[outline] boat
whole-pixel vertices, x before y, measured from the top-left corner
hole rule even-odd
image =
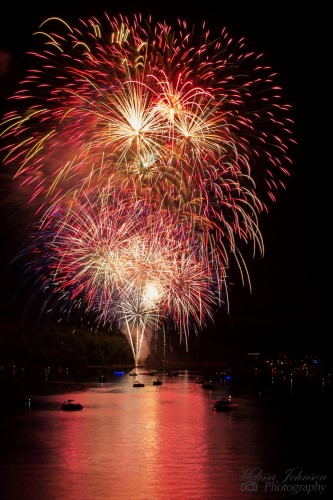
[[[162,385],[162,381],[159,379],[154,379],[153,381],[153,385],[157,386],[158,385]]]
[[[130,374],[129,372],[129,376],[135,376],[139,375],[135,372],[131,372]]]
[[[76,403],[74,400],[70,399],[66,400],[65,400],[62,405],[62,410],[65,411],[77,411],[82,410],[83,407],[82,406],[80,403]]]
[[[212,409],[217,412],[226,412],[231,411],[235,409],[235,405],[232,403],[232,399],[231,396],[228,396],[228,397],[220,399],[215,401]]]
[[[23,409],[30,410],[31,406],[31,399],[27,395],[23,395],[19,394],[17,396],[10,400],[17,409]]]
[[[211,381],[207,381],[203,383],[202,384],[202,388],[207,389],[214,389],[214,387],[215,387],[213,382]]]
[[[140,382],[136,380],[133,384],[133,387],[144,387],[145,385],[145,384]]]

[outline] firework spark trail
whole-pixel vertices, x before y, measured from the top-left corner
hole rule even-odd
[[[106,14],[102,22],[94,18],[80,21],[78,27],[70,27],[62,20],[54,18],[45,21],[37,34],[45,41],[44,49],[33,55],[37,57],[36,69],[30,71],[13,99],[27,109],[7,113],[1,125],[5,168],[12,171],[16,183],[40,221],[40,232],[35,243],[42,255],[51,254],[53,290],[61,289],[73,302],[81,295],[88,309],[98,312],[100,319],[114,317],[115,303],[121,306],[123,321],[127,324],[139,321],[139,328],[157,328],[162,317],[171,316],[186,339],[190,324],[203,325],[215,303],[221,304],[227,293],[227,272],[233,259],[238,265],[243,281],[249,281],[246,264],[239,249],[239,242],[250,243],[263,254],[263,242],[259,227],[259,216],[276,197],[277,190],[283,186],[291,164],[288,153],[292,143],[290,106],[283,102],[275,73],[263,61],[263,55],[248,51],[244,39],[234,41],[224,28],[217,39],[213,39],[205,25],[200,33],[188,28],[185,21],[179,21],[176,28],[135,15],[131,20],[122,16],[111,18]],[[139,262],[133,248],[139,249],[145,260],[140,272],[160,282],[163,292],[154,307],[143,302],[145,284],[133,271]],[[152,261],[158,255],[164,265],[164,272]],[[77,250],[75,262],[70,254],[70,240]],[[181,297],[181,286],[187,291]]]

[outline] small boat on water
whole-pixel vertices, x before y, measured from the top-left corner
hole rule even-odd
[[[145,385],[145,384],[140,382],[137,380],[133,383],[133,387],[144,387]]]
[[[153,381],[153,385],[157,386],[158,385],[162,385],[162,381],[159,379],[154,379]]]
[[[152,376],[156,375],[156,370],[150,370],[148,371],[142,372],[142,375],[147,375]]]
[[[83,407],[82,406],[80,403],[76,403],[74,400],[70,399],[66,400],[65,400],[62,405],[62,410],[65,411],[77,411],[82,410]]]
[[[129,372],[129,376],[135,376],[139,375],[135,372],[131,372],[130,374]]]
[[[207,381],[203,383],[202,384],[202,388],[205,389],[214,389],[214,387],[215,387],[213,382],[211,381]]]
[[[217,412],[226,412],[231,411],[235,409],[235,405],[232,403],[232,399],[231,396],[228,396],[228,397],[220,399],[215,401],[212,409]]]
[[[28,396],[24,395],[17,395],[16,400],[15,402],[17,407],[22,408],[30,408],[31,402],[31,400]]]

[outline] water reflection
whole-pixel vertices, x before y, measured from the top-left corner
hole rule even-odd
[[[271,393],[254,394],[228,384],[217,383],[214,390],[204,390],[193,375],[185,370],[176,377],[161,376],[162,386],[153,386],[151,376],[140,375],[146,386],[142,388],[133,388],[133,378],[127,375],[119,377],[108,374],[108,383],[50,383],[44,393],[32,397],[31,412],[5,416],[1,421],[1,439],[3,444],[0,457],[3,500],[59,500],[97,500],[101,499],[148,500],[211,500],[253,498],[253,487],[256,491],[255,500],[269,499],[270,492],[265,491],[264,475],[282,477],[289,466],[303,467],[308,473],[324,473],[323,463],[305,458],[296,426],[298,414],[294,414],[294,420],[290,420],[290,408],[276,403]],[[215,413],[212,409],[213,401],[227,395],[231,391],[238,410],[227,413]],[[61,412],[61,404],[64,399],[73,399],[84,405],[81,412]],[[288,402],[297,388],[294,383],[292,394],[290,381],[286,383],[288,396],[284,403]],[[290,492],[279,491],[278,499],[290,498]],[[303,415],[303,424],[307,425],[309,415]]]

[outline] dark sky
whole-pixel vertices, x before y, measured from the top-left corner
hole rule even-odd
[[[73,24],[77,18],[91,16],[101,17],[104,10],[112,15],[137,13],[152,14],[155,19],[173,23],[175,19],[182,18],[200,25],[204,19],[218,33],[224,25],[235,38],[245,36],[248,47],[265,54],[265,59],[278,72],[285,98],[293,107],[292,115],[296,123],[294,135],[298,145],[293,152],[293,165],[287,191],[280,191],[277,202],[271,206],[269,214],[261,217],[261,229],[265,243],[265,257],[247,261],[252,283],[252,294],[239,283],[231,291],[228,339],[245,343],[250,348],[312,350],[328,348],[330,325],[328,297],[329,279],[328,240],[331,226],[329,210],[330,142],[324,140],[329,89],[328,68],[331,58],[327,56],[328,36],[325,27],[329,14],[324,2],[303,4],[301,10],[291,6],[293,2],[246,2],[244,6],[238,2],[219,2],[208,0],[191,4],[182,1],[148,2],[105,2],[97,0],[89,1],[48,1],[43,5],[33,0],[17,7],[15,1],[1,8],[0,25],[0,46],[12,54],[12,74],[2,84],[1,94],[2,102],[9,89],[8,82],[14,81],[22,69],[25,51],[31,48],[32,34],[47,16],[61,17]],[[4,240],[1,244],[3,256],[2,262],[3,274],[1,285],[3,312],[7,308],[11,298],[15,281],[7,265],[15,253],[16,238],[12,243],[14,230],[7,229],[4,223]]]

